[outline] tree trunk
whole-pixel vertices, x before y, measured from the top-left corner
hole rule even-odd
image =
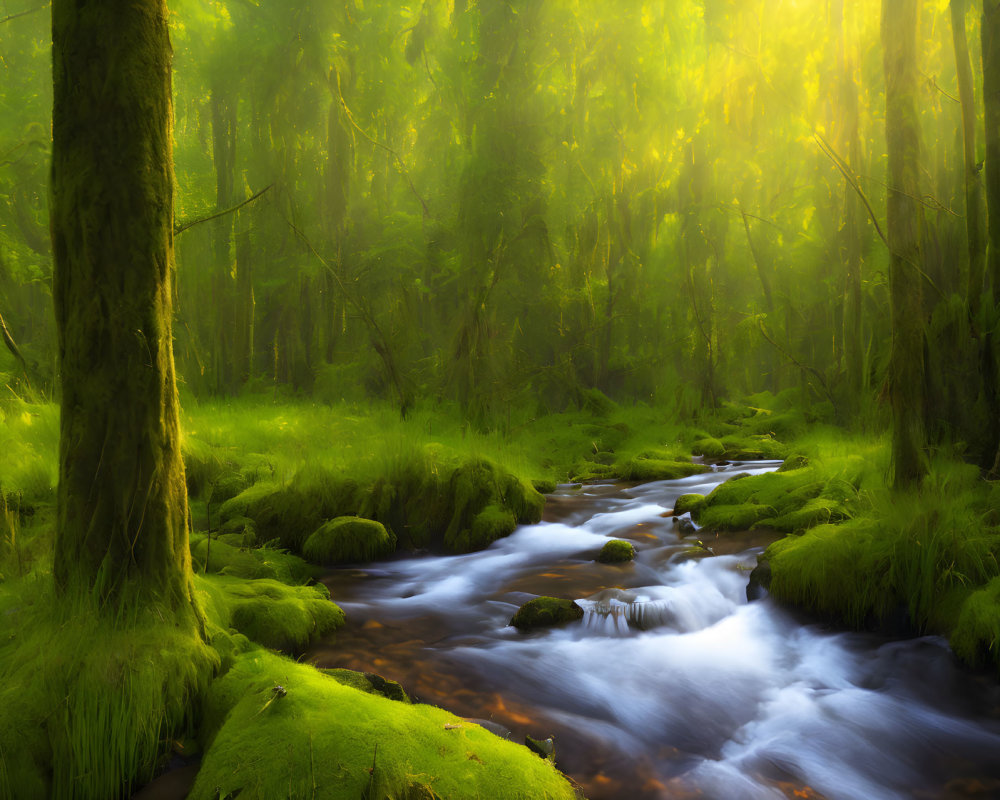
[[[51,221],[55,265],[53,287],[62,389],[57,530],[54,559],[55,579],[61,591],[79,588],[102,598],[130,598],[169,606],[178,613],[191,612],[190,559],[188,550],[186,485],[180,449],[178,409],[171,336],[173,261],[173,180],[171,138],[171,56],[165,0],[147,0],[110,4],[54,0],[52,5],[54,86]]]
[[[966,205],[966,226],[969,263],[967,298],[971,316],[974,320],[979,316],[984,281],[985,259],[985,243],[982,230],[982,194],[976,159],[976,115],[971,64],[966,33],[966,0],[950,0],[953,44],[962,114],[964,185]]]
[[[984,0],[981,22],[981,37],[983,68],[983,85],[985,120],[985,151],[984,173],[988,232],[985,271],[985,283],[982,300],[988,305],[990,323],[995,324],[998,300],[1000,300],[1000,0]],[[1000,469],[1000,381],[998,377],[998,339],[991,325],[986,326],[983,336],[983,384],[987,407],[987,420],[984,466],[989,466],[992,455],[992,471],[995,475]]]
[[[916,484],[926,472],[925,441],[924,321],[920,248],[922,221],[919,181],[920,123],[917,106],[917,35],[920,0],[882,0],[882,35],[886,92],[886,132],[889,168],[887,211],[887,234],[890,252],[890,306],[893,337],[887,381],[887,390],[892,412],[892,451],[893,487],[904,488]]]

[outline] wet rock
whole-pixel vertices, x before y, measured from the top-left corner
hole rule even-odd
[[[391,700],[404,703],[412,703],[404,688],[397,682],[383,677],[375,673],[357,671],[339,668],[323,668],[319,671],[332,677],[340,683],[360,690],[370,694],[376,694]]]
[[[549,737],[544,740],[537,740],[527,735],[525,737],[525,745],[533,752],[550,762],[555,763],[555,750],[553,737]]]
[[[768,595],[772,575],[770,561],[760,558],[758,562],[757,566],[751,571],[746,591],[746,597],[749,602],[762,599]]]
[[[521,606],[510,621],[510,625],[523,631],[543,627],[555,626],[582,619],[584,615],[584,611],[575,601],[564,599],[543,596],[535,598]]]
[[[632,561],[635,557],[635,549],[631,542],[615,539],[605,543],[597,558],[597,561],[608,564],[615,563],[622,563]]]
[[[509,729],[502,725],[493,721],[479,718],[463,718],[468,722],[475,724],[489,731],[495,735],[507,740],[513,740],[513,734]]]
[[[696,532],[696,527],[689,517],[675,517],[673,519],[673,523],[679,534],[684,535]]]

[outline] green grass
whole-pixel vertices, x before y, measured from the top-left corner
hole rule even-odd
[[[151,778],[171,740],[192,732],[197,698],[204,693],[220,658],[200,641],[193,627],[165,625],[163,613],[151,608],[128,617],[96,610],[87,598],[56,597],[47,575],[0,583],[0,610],[8,624],[0,641],[0,797],[119,798]]]

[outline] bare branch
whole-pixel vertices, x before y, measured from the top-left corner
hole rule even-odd
[[[208,215],[200,217],[181,223],[174,225],[174,237],[194,226],[223,216],[234,212],[247,205],[257,199],[274,186],[271,184],[240,203],[230,208],[214,212]]]
[[[43,5],[24,11],[9,15],[1,19],[0,20],[0,24],[6,23],[15,19],[29,15],[45,9],[49,7],[52,3],[46,3]]]

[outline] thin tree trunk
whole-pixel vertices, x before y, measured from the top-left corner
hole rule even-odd
[[[971,64],[966,33],[966,0],[950,0],[953,44],[962,114],[964,185],[966,205],[966,224],[969,265],[967,299],[972,319],[977,319],[980,310],[984,280],[986,248],[982,230],[982,193],[976,158],[976,115]]]
[[[185,477],[180,448],[178,408],[171,337],[173,262],[173,176],[171,142],[171,57],[165,0],[136,0],[123,4],[52,1],[54,88],[51,223],[55,264],[53,286],[63,400],[60,431],[58,509],[54,562],[55,581],[62,592],[78,587],[102,598],[130,594],[192,614]]]
[[[920,0],[882,0],[882,34],[886,88],[886,131],[889,167],[887,210],[887,235],[890,252],[890,304],[893,339],[887,381],[887,390],[892,413],[892,453],[893,487],[904,488],[917,484],[927,470],[925,453],[926,433],[925,421],[924,322],[920,244],[922,225],[919,182],[920,126],[917,103],[917,35]]]

